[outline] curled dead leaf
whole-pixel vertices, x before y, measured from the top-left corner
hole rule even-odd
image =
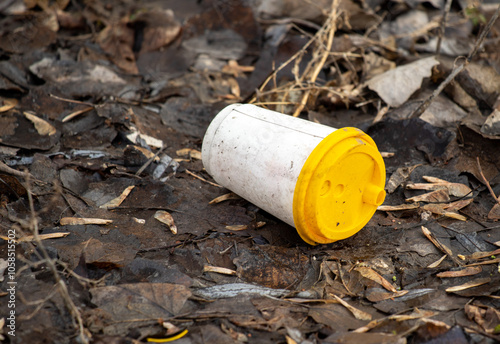
[[[119,196],[104,204],[99,207],[99,208],[106,209],[110,209],[118,207],[125,199],[130,193],[135,186],[131,186],[127,187]]]
[[[55,134],[57,132],[55,128],[51,124],[44,120],[31,113],[27,112],[23,112],[26,118],[31,121],[34,125],[39,135],[44,136],[46,135],[51,136]]]
[[[154,218],[163,223],[167,225],[173,234],[177,234],[177,228],[174,222],[174,220],[172,216],[169,212],[162,210],[160,210],[155,213]]]

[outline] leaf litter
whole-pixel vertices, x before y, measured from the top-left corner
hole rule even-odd
[[[498,6],[482,3],[440,1],[362,2],[321,0],[314,6],[299,0],[248,2],[161,1],[136,5],[126,2],[51,1],[13,1],[0,5],[0,180],[1,262],[7,258],[8,229],[16,229],[17,272],[16,338],[5,333],[6,310],[0,311],[1,335],[14,343],[31,342],[78,343],[171,340],[192,344],[209,342],[314,343],[498,342],[500,277],[498,268],[500,159],[498,155],[500,82],[498,56]],[[295,230],[214,182],[204,169],[201,160],[201,138],[216,112],[234,102],[247,102],[335,127],[355,126],[371,134],[384,157],[388,179],[386,200],[362,231],[350,238],[327,245],[310,246],[301,241]],[[0,301],[7,301],[7,277],[2,270]]]

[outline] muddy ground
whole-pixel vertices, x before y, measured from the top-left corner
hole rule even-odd
[[[187,0],[181,1],[6,0],[0,3],[0,222],[0,339],[6,343],[138,343],[142,342],[209,343],[492,343],[500,341],[500,172],[500,24],[497,3],[487,2],[430,0],[302,1]],[[387,199],[363,229],[348,239],[316,246],[305,244],[295,229],[217,184],[204,169],[200,157],[202,138],[214,115],[231,103],[249,103],[334,127],[356,126],[372,136],[385,159]]]

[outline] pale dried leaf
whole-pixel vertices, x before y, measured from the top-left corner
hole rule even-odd
[[[441,258],[436,261],[432,263],[427,266],[429,268],[434,268],[438,267],[441,263],[448,255],[444,254]]]
[[[135,186],[132,185],[132,186],[127,187],[119,196],[104,204],[100,206],[100,208],[105,209],[109,209],[118,207],[125,199],[130,193]]]
[[[406,199],[407,202],[448,202],[450,199],[447,190],[442,189],[440,190],[432,191],[432,192],[417,196]]]
[[[479,286],[489,283],[491,280],[491,278],[478,278],[463,284],[445,289],[446,292],[455,292],[460,291]]]
[[[240,199],[240,196],[236,195],[236,194],[231,192],[217,197],[209,202],[209,204],[216,204],[227,200]]]
[[[496,203],[492,208],[488,214],[488,219],[493,220],[500,220],[500,204],[498,203]]]
[[[463,199],[458,201],[452,202],[448,204],[443,205],[443,209],[445,209],[451,212],[457,211],[469,205],[473,202],[474,199],[473,198],[469,198],[467,199]]]
[[[472,193],[472,190],[467,186],[463,184],[459,183],[452,183],[444,181],[445,182],[423,183],[416,183],[408,184],[407,187],[409,189],[432,190],[443,190],[441,189],[447,190],[448,194],[458,197],[464,197]]]
[[[390,70],[376,76],[365,83],[370,89],[374,91],[391,107],[398,107],[408,100],[413,93],[420,88],[421,85],[424,78],[431,76],[433,67],[440,63],[433,57],[428,57]]]
[[[235,275],[238,273],[234,270],[222,267],[220,267],[205,265],[203,269],[204,272],[213,272],[228,275]]]
[[[73,112],[64,117],[62,120],[63,123],[67,122],[76,117],[93,109],[95,108],[93,107],[89,107],[79,110]]]
[[[229,225],[225,227],[227,229],[233,231],[240,231],[245,230],[249,227],[246,225]]]
[[[58,233],[39,234],[38,237],[40,240],[53,239],[60,238],[68,236],[71,232],[56,232]],[[16,243],[23,242],[31,242],[36,240],[34,235],[27,235],[29,236],[24,236],[14,241],[18,242]],[[9,238],[5,236],[1,235],[0,234],[0,238],[7,241],[9,240]]]
[[[179,156],[187,156],[194,159],[201,160],[202,158],[201,152],[197,150],[189,148],[182,148],[184,149],[177,150],[176,153]]]
[[[407,210],[416,209],[420,207],[421,206],[417,203],[412,203],[414,204],[404,204],[392,206],[388,205],[382,205],[377,208],[377,210],[382,211],[396,211]]]
[[[18,103],[18,100],[16,99],[0,99],[0,113],[8,111],[15,107]]]
[[[60,225],[64,226],[65,225],[86,225],[90,224],[101,225],[105,225],[109,224],[113,222],[113,220],[96,218],[85,218],[69,217],[65,217],[60,219]]]
[[[470,255],[464,255],[463,258],[466,259],[478,259],[491,257],[500,254],[500,249],[497,249],[497,250],[486,252],[475,252]]]
[[[386,289],[394,293],[398,292],[397,291],[395,287],[389,282],[379,274],[371,268],[362,266],[357,266],[354,270],[359,272],[362,276],[371,280],[381,285]]]
[[[476,266],[478,267],[468,267],[460,270],[454,271],[446,271],[436,274],[437,277],[444,278],[448,278],[461,277],[474,275],[479,273],[483,271],[482,270],[481,266]]]
[[[174,222],[174,220],[172,216],[169,212],[162,210],[160,210],[155,213],[154,218],[163,223],[167,225],[173,234],[177,234],[177,228]]]
[[[366,312],[360,310],[347,303],[347,302],[343,300],[336,295],[332,294],[335,299],[352,313],[356,319],[361,320],[371,321],[372,319],[372,315]]]
[[[429,231],[426,227],[422,226],[422,232],[439,250],[448,255],[453,259],[454,258],[452,252],[448,247],[437,240],[433,233]]]
[[[422,209],[429,211],[435,214],[441,215],[452,218],[462,221],[467,221],[467,218],[464,216],[454,212],[444,210],[444,204],[426,204],[422,206]]]
[[[26,118],[31,121],[34,125],[39,135],[43,136],[47,135],[49,136],[53,135],[57,132],[55,128],[51,124],[35,115],[28,112],[23,112]]]

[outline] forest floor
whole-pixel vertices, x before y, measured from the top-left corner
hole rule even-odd
[[[135,343],[172,341],[179,344],[216,343],[494,343],[500,341],[500,22],[497,2],[430,0],[254,0],[159,0],[138,2],[129,0],[5,0],[0,5],[0,341],[7,343]],[[203,136],[211,120],[225,105],[246,102],[336,128],[357,127],[372,136],[385,160],[387,198],[364,228],[345,240],[313,246],[303,242],[295,229],[217,184],[204,169],[200,153]]]

